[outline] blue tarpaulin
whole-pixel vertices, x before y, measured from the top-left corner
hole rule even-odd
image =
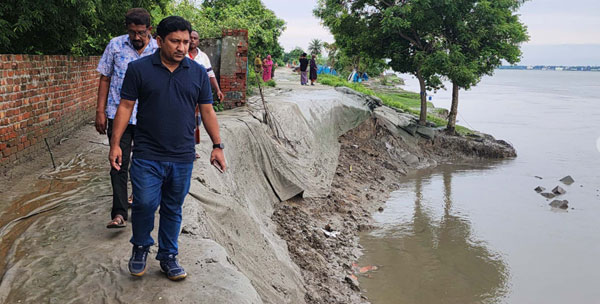
[[[337,72],[332,68],[328,66],[319,65],[317,70],[317,74],[330,74],[336,76],[337,76]]]
[[[367,81],[369,78],[367,74],[368,73],[361,73],[354,71],[353,71],[348,78],[348,81],[357,82]]]

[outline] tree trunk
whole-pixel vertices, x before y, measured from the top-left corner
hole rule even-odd
[[[425,83],[424,79],[421,74],[418,70],[415,76],[416,76],[419,82],[420,88],[420,96],[421,104],[419,121],[419,125],[425,126],[427,121],[427,107],[426,92]]]
[[[455,83],[453,81],[452,86],[452,100],[450,112],[448,118],[448,122],[447,126],[446,131],[451,134],[455,134],[456,132],[456,121],[458,105],[459,91],[459,86]]]

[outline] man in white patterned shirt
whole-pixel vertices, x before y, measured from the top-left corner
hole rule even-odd
[[[199,42],[199,36],[198,31],[192,30],[190,37],[189,49],[188,56],[193,60],[203,66],[206,70],[209,77],[209,81],[212,88],[215,92],[219,101],[223,101],[224,95],[221,91],[211,64],[208,56],[198,48]],[[200,133],[199,133],[201,122],[202,124],[199,114],[199,108],[196,108],[196,127],[195,136],[196,144],[200,143]],[[199,156],[196,152],[196,157],[199,158]]]
[[[195,61],[200,64],[204,66],[208,74],[211,86],[217,95],[219,101],[223,101],[224,95],[221,91],[211,64],[209,59],[207,55],[198,48],[199,42],[199,37],[198,32],[193,30],[190,35],[190,39],[188,56]]]
[[[95,124],[96,130],[101,134],[107,134],[110,142],[113,120],[120,102],[120,93],[125,73],[130,62],[154,53],[158,49],[158,45],[151,35],[150,14],[144,8],[132,8],[126,13],[125,22],[127,29],[127,34],[113,38],[107,46],[98,65],[97,70],[100,74]],[[121,228],[126,227],[128,205],[127,186],[130,155],[135,130],[137,107],[136,103],[128,125],[120,141],[120,147],[123,152],[122,164],[120,170],[111,169],[110,174],[113,193],[113,204],[111,214],[111,219],[106,228]]]

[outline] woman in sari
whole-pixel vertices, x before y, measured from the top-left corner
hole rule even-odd
[[[316,81],[317,77],[317,71],[316,56],[317,55],[313,54],[310,61],[309,65],[309,75],[312,87],[313,85],[314,87],[314,82]]]
[[[269,81],[271,78],[271,72],[273,64],[273,62],[271,59],[271,55],[268,55],[266,59],[263,62],[263,81]]]
[[[258,74],[260,74],[262,71],[262,59],[261,59],[259,54],[257,54],[254,61],[255,68],[255,72]]]

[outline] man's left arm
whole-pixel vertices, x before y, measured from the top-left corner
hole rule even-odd
[[[220,136],[219,127],[216,114],[211,103],[207,104],[201,104],[199,105],[201,117],[206,131],[214,144],[218,144],[222,143]],[[224,172],[226,168],[226,164],[224,154],[222,149],[218,148],[214,148],[211,153],[210,162],[217,161]]]

